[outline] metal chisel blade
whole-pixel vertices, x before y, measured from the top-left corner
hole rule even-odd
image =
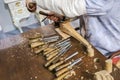
[[[65,59],[65,61],[66,61],[78,54],[78,52],[76,52],[74,53]]]

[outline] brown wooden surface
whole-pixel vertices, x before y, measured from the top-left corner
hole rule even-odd
[[[33,36],[34,36],[35,33],[40,33],[41,28],[37,28],[39,29],[32,30],[21,35],[19,35],[9,38],[3,39],[5,40],[0,40],[0,80],[53,80],[55,78],[54,73],[53,73],[49,71],[45,68],[44,68],[43,64],[45,64],[45,58],[41,55],[35,55],[35,54],[31,52],[30,47],[28,45],[28,37]],[[67,80],[81,80],[80,78],[83,77],[85,78],[83,80],[92,80],[92,76],[94,72],[99,71],[103,69],[104,69],[104,61],[106,58],[100,53],[95,49],[95,56],[92,58],[91,58],[87,56],[84,58],[82,62],[78,64],[79,66],[80,67],[75,67],[75,70],[77,75],[70,78]],[[71,38],[72,45],[73,45],[69,51],[64,55],[64,57],[69,55],[77,51],[79,51],[79,55],[74,57],[74,59],[76,59],[86,54],[84,54],[85,49],[78,41],[73,38]],[[114,67],[113,69],[113,73],[112,74],[115,80],[120,80],[119,74],[120,74],[119,70],[118,69]],[[98,58],[101,60],[98,62],[94,63],[94,58]],[[94,68],[95,64],[98,68],[96,69]],[[50,26],[51,25],[47,26],[50,27]],[[82,65],[79,65],[80,64]]]

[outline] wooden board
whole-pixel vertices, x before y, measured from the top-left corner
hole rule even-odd
[[[37,29],[33,30],[32,30],[25,33],[21,35],[19,35],[9,38],[3,39],[5,40],[0,40],[0,80],[53,80],[55,77],[55,75],[49,71],[43,66],[46,62],[45,58],[41,55],[36,55],[32,52],[31,51],[29,46],[28,45],[28,38],[29,36],[33,36],[36,33],[40,33],[40,28]],[[84,58],[82,63],[79,67],[81,68],[75,70],[77,74],[77,75],[72,77],[69,79],[67,80],[80,80],[81,77],[85,77],[84,78],[83,80],[87,80],[91,79],[92,80],[92,74],[97,71],[102,70],[104,67],[104,61],[106,58],[99,52],[95,49],[95,56],[93,58],[87,57]],[[73,46],[71,47],[70,51],[69,51],[63,56],[67,56],[75,52],[75,51],[79,51],[79,55],[74,58],[78,58],[84,55],[83,52],[85,49],[77,40],[71,37],[71,41]],[[116,69],[112,74],[115,79],[116,80],[120,80],[119,74],[117,73],[120,73],[118,69],[119,68],[114,67],[113,69]],[[99,58],[100,60],[99,62],[94,64],[93,62],[94,58]],[[97,69],[95,69],[94,65],[98,66],[97,67]],[[45,27],[51,27],[53,26],[49,25]]]

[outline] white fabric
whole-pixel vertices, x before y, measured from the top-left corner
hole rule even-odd
[[[36,0],[38,6],[39,6],[44,9],[53,11],[54,12],[64,15],[68,17],[73,17],[82,15],[86,13],[85,0]]]
[[[0,31],[2,31],[2,28],[0,24]]]

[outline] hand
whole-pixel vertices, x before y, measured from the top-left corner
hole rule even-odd
[[[57,14],[53,12],[47,13],[40,11],[39,13],[43,15],[47,16],[47,18],[54,21],[54,22],[58,22],[65,19],[65,17],[59,14]]]
[[[33,12],[35,12],[37,8],[37,5],[35,1],[30,0],[26,0],[26,6],[28,10],[28,11]]]
[[[54,13],[52,12],[48,14],[47,18],[55,22],[58,22],[59,21],[59,17],[55,15],[57,14]]]

